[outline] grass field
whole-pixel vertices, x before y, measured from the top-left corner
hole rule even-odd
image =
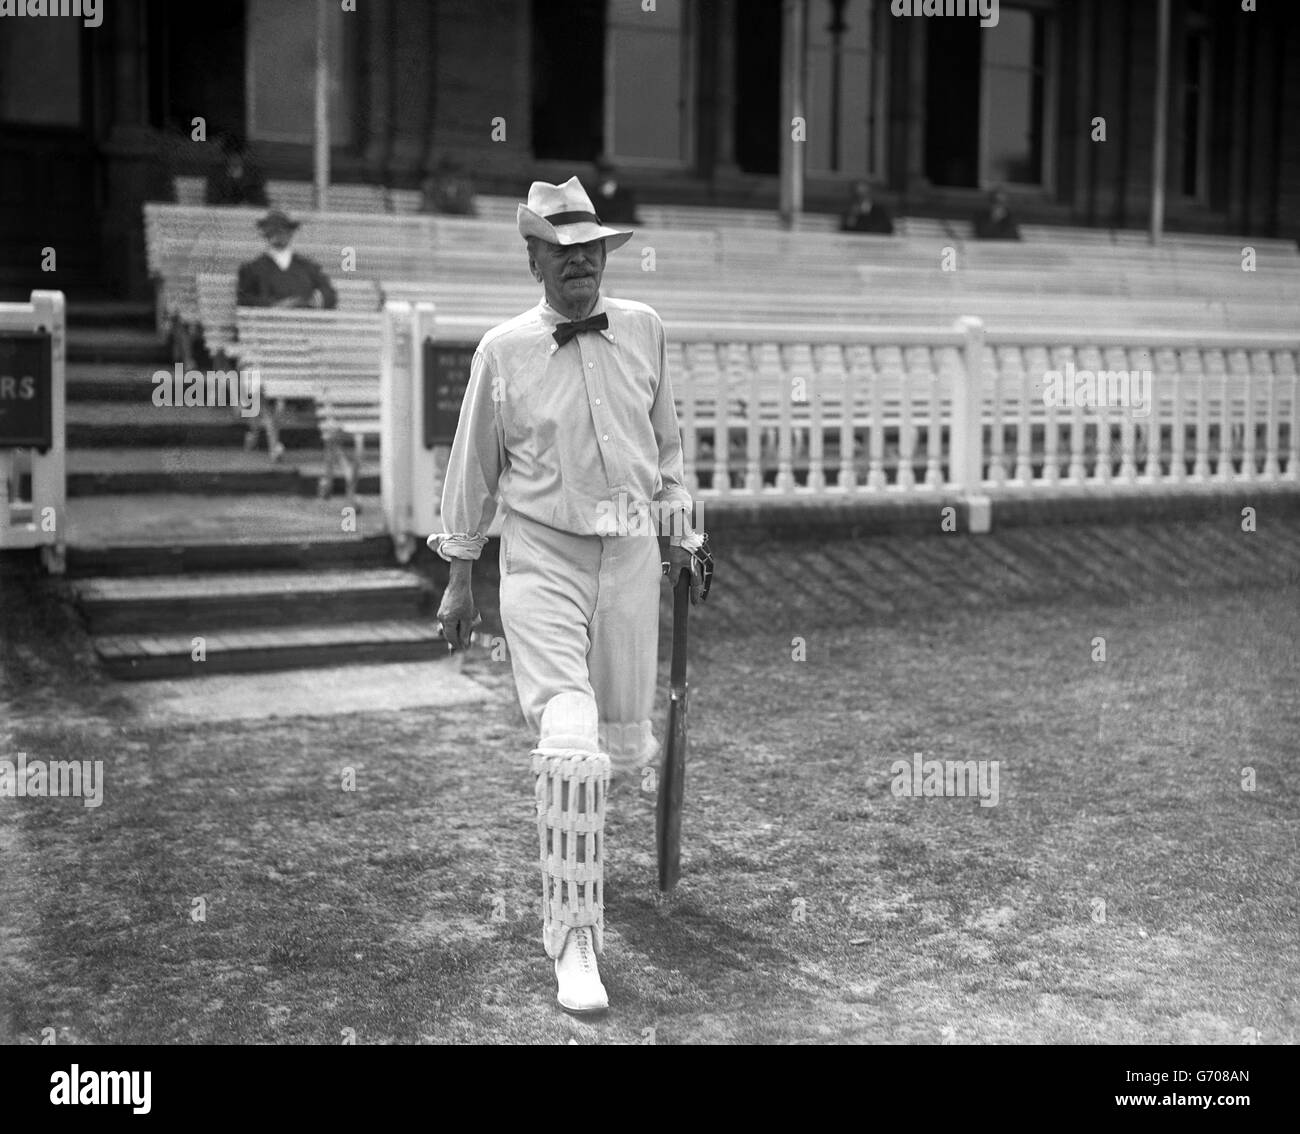
[[[664,900],[653,889],[653,798],[627,768],[611,796],[605,977],[613,1008],[604,1020],[580,1023],[559,1012],[539,932],[527,736],[516,714],[508,666],[480,649],[458,663],[496,694],[480,707],[152,728],[135,719],[124,688],[100,679],[67,605],[8,579],[0,612],[0,746],[36,757],[104,759],[107,788],[100,809],[65,799],[0,800],[0,1040],[126,1043],[522,1042],[1297,1043],[1300,989],[1300,533],[1267,523],[1249,535],[1224,522],[1162,527],[1060,527],[960,536],[720,548],[716,597],[695,615],[683,882]],[[924,759],[998,761],[999,801],[895,796],[891,764]],[[356,791],[340,790],[343,768],[356,768]]]

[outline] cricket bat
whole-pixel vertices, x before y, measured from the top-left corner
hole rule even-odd
[[[684,791],[685,762],[687,749],[687,622],[690,605],[691,572],[683,569],[674,590],[672,653],[670,671],[670,701],[656,799],[656,833],[659,889],[667,892],[677,883],[680,873],[681,814]]]

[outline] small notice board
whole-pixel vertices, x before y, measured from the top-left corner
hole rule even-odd
[[[471,364],[477,344],[435,341],[427,337],[423,343],[424,418],[423,429],[425,449],[429,449],[439,445],[451,445],[455,434],[463,400],[469,380]]]
[[[0,331],[0,448],[33,448],[43,453],[53,445],[52,399],[52,336],[36,331]]]

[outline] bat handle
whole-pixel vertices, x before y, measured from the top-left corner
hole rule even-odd
[[[690,592],[692,579],[689,571],[684,569],[679,576],[674,592],[672,653],[671,658],[670,683],[673,688],[678,689],[684,687],[686,679],[688,637],[687,630],[690,601]]]

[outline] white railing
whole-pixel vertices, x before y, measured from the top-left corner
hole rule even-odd
[[[65,377],[66,339],[64,294],[57,291],[33,291],[29,303],[0,303],[0,550],[41,548],[46,568],[57,575],[64,571],[67,521],[66,512]],[[48,411],[49,446],[40,445],[30,434],[34,424],[43,432]],[[48,374],[41,355],[49,349]]]
[[[1300,335],[1205,333],[1100,334],[1073,330],[987,333],[979,319],[965,318],[949,329],[669,323],[670,369],[682,432],[687,485],[705,500],[916,495],[942,491],[968,496],[998,495],[999,490],[1147,489],[1156,486],[1300,481]],[[394,399],[384,438],[386,510],[395,533],[425,534],[435,526],[446,448],[426,452],[418,436],[423,410],[419,340],[473,344],[487,327],[481,318],[435,318],[431,306],[389,303],[387,320],[395,363],[385,362],[385,397]],[[1100,373],[1100,397],[1089,394],[1088,375]],[[396,478],[410,465],[407,485],[389,483],[390,464]]]
[[[990,492],[997,488],[1295,481],[1300,473],[1300,415],[1297,384],[1300,335],[1150,333],[1143,336],[1035,330],[986,334],[979,320],[963,318],[952,331],[674,324],[670,359],[684,442],[687,479],[693,490],[705,497],[930,491]]]

